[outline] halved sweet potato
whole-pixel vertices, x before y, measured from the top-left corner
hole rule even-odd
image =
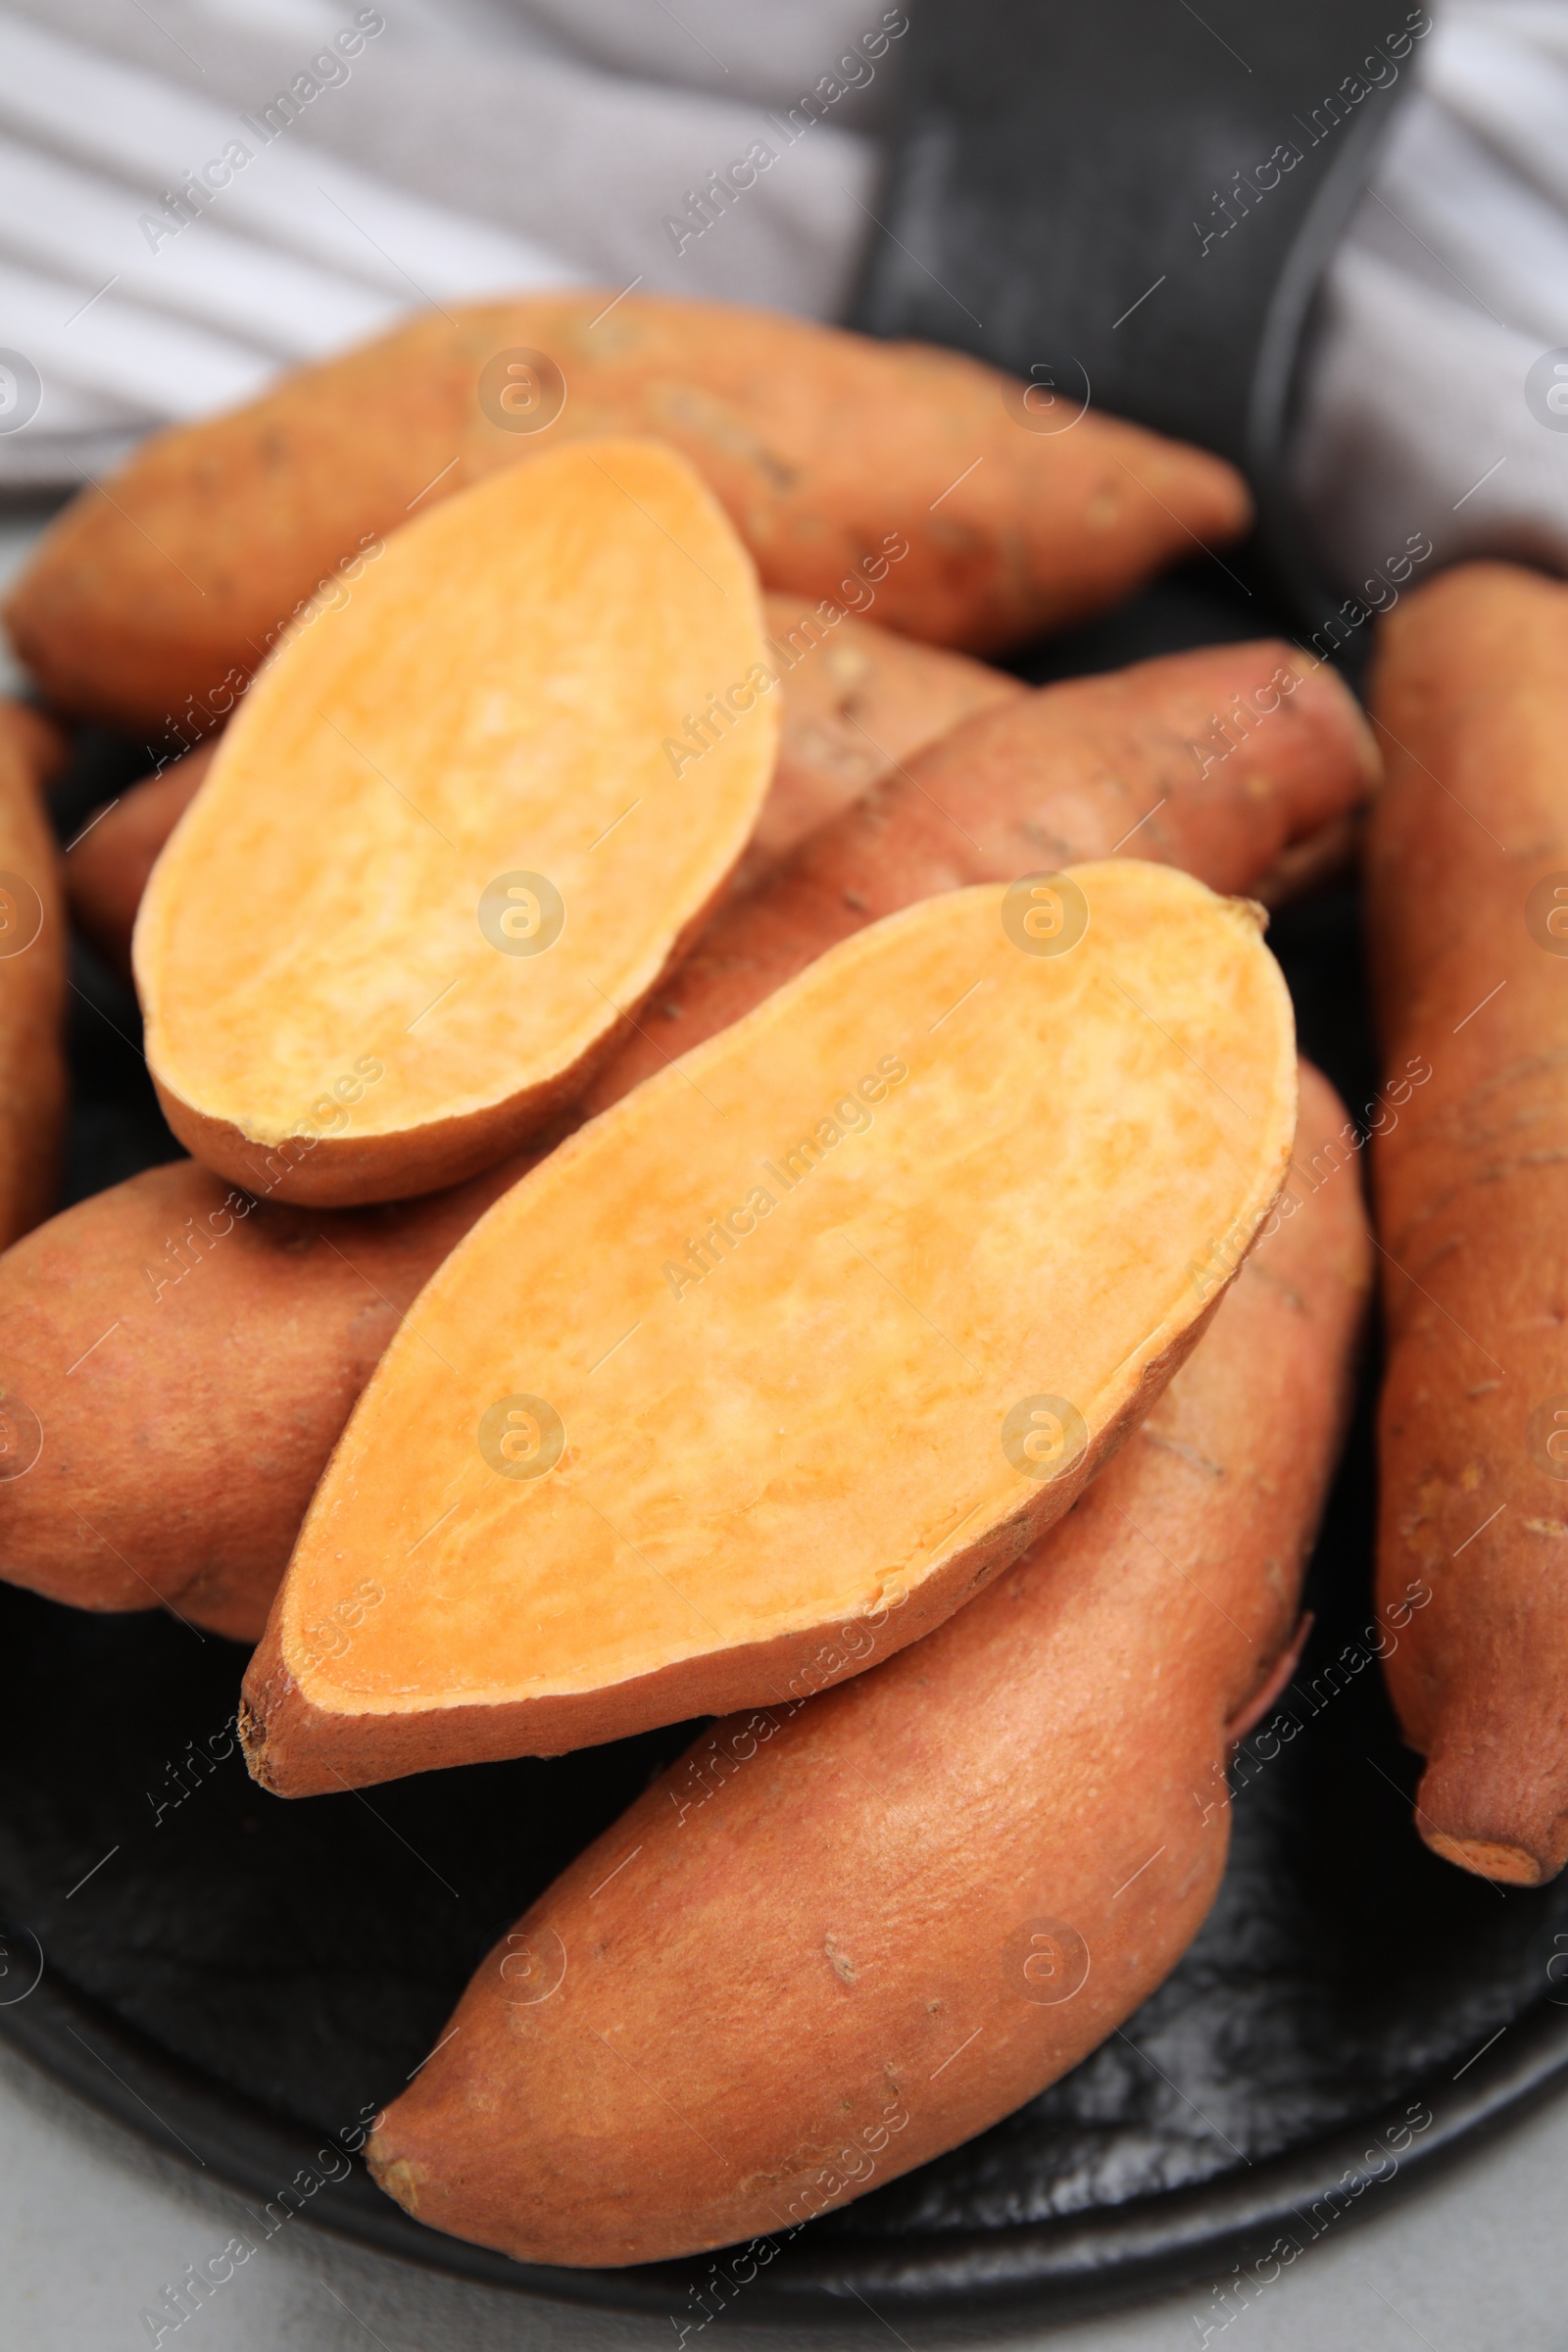
[[[905,639],[835,606],[774,593],[763,598],[766,662],[779,681],[780,732],[774,772],[750,844],[731,880],[736,890],[754,887],[809,833],[838,813],[880,776],[970,715],[1027,693],[1020,681],[965,655]],[[214,741],[134,785],[94,818],[65,859],[70,910],[82,931],[114,968],[128,974],[131,936],[138,906],[158,856],[211,767],[218,747]]]
[[[768,692],[756,574],[722,511],[684,460],[658,443],[577,443],[461,494],[406,528],[343,602],[318,607],[254,687],[154,872],[137,920],[132,958],[147,1020],[146,1054],[171,1125],[201,1160],[253,1190],[270,1152],[284,1162],[274,1197],[324,1203],[364,1202],[419,1193],[492,1165],[581,1086],[585,1071],[681,951],[746,847],[773,768],[779,718]]]
[[[1296,1073],[1290,1002],[1253,909],[1172,870],[1127,860],[947,895],[869,928],[577,1134],[497,1203],[435,1275],[372,1379],[320,1485],[246,1685],[251,1769],[279,1793],[300,1794],[461,1761],[562,1749],[787,1692],[831,1627],[883,1610],[898,1592],[900,1643],[934,1626],[1057,1518],[1158,1393],[1245,1253],[1282,1180],[1295,1122]],[[333,1660],[309,1639],[370,1577],[385,1596]]]

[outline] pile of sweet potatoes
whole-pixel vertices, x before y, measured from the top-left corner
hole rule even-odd
[[[1091,414],[1070,435],[1033,433],[1016,385],[973,362],[732,310],[571,293],[420,321],[210,423],[162,436],[54,525],[8,604],[11,634],[55,712],[154,729],[159,767],[56,855],[43,795],[65,746],[30,707],[0,712],[0,1574],[61,1602],[111,1612],[159,1605],[256,1647],[240,1710],[252,1773],[284,1798],[481,1758],[548,1752],[704,1713],[721,1720],[536,1903],[477,1971],[447,2038],[369,2139],[375,2180],[430,2225],[537,2262],[628,2264],[792,2227],[974,2134],[1083,2058],[1166,1976],[1201,1924],[1225,1867],[1226,1814],[1200,1796],[1295,1664],[1302,1576],[1345,1426],[1372,1261],[1347,1110],[1297,1053],[1262,910],[1345,860],[1381,767],[1372,732],[1336,675],[1278,642],[1214,648],[1033,691],[975,658],[1110,603],[1190,546],[1245,527],[1246,491],[1218,461]],[[1374,701],[1392,759],[1370,830],[1372,932],[1391,1090],[1421,1060],[1431,1081],[1376,1147],[1389,1364],[1381,1576],[1434,1589],[1393,1670],[1400,1721],[1428,1757],[1417,1825],[1464,1867],[1529,1882],[1568,1859],[1559,1551],[1568,1545],[1568,1378],[1547,1196],[1559,1180],[1568,816],[1558,773],[1568,591],[1494,566],[1438,581],[1389,624]],[[66,913],[136,987],[159,1098],[191,1154],[51,1215],[61,1144]],[[525,366],[529,402],[497,400],[496,355]]]

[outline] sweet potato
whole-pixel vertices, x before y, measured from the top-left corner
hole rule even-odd
[[[88,1201],[0,1261],[0,1379],[24,1364],[24,1393],[48,1430],[59,1482],[14,1485],[0,1503],[0,1573],[61,1599],[102,1608],[163,1598],[205,1625],[204,1589],[216,1578],[226,1597],[220,1630],[258,1639],[312,1492],[392,1321],[369,1327],[363,1287],[315,1279],[339,1248],[360,1262],[360,1239],[343,1240],[347,1211],[297,1217],[264,1201],[248,1218],[244,1266],[224,1258],[242,1293],[210,1278],[211,1243],[237,1212],[221,1180],[192,1167],[157,1171]],[[1163,795],[1158,820],[1130,833],[1129,854],[1146,843],[1221,888],[1247,891],[1283,845],[1306,838],[1359,798],[1366,781],[1366,737],[1348,696],[1326,669],[1300,684],[1240,753],[1202,775],[1186,743],[1235,699],[1253,700],[1282,665],[1284,649],[1266,645],[1183,656],[1027,697],[1030,738],[987,762],[986,822],[971,810],[965,880],[1004,880],[1036,867],[1048,843],[1062,863],[1104,853]],[[688,988],[672,1036],[691,1044],[737,1018],[832,940],[868,919],[868,902],[848,906],[831,842],[861,839],[854,812],[827,828],[806,864],[821,878],[816,911],[795,872],[749,902],[768,953],[733,969],[723,957],[706,963],[708,1006]],[[925,829],[929,802],[912,789],[878,802],[877,863],[913,898],[945,887],[953,868]],[[440,1199],[383,1210],[374,1223],[404,1269],[397,1284],[371,1268],[371,1280],[402,1310],[458,1238]],[[636,1032],[596,1095],[601,1107],[643,1076],[645,1045]],[[185,1395],[196,1396],[224,1477],[211,1478],[181,1420]],[[285,1392],[300,1443],[256,1453],[246,1431],[274,1424]],[[104,1547],[83,1553],[70,1503],[90,1517]],[[179,1496],[180,1543],[165,1542],[166,1496]],[[146,1581],[127,1584],[111,1567],[117,1553]],[[281,1349],[292,1367],[281,1385],[269,1367]],[[105,1433],[135,1430],[135,1445],[106,1445]],[[112,1348],[92,1346],[117,1321],[122,1328]],[[777,904],[791,909],[786,929],[772,925]]]
[[[422,2222],[526,2260],[577,2265],[639,2263],[783,2232],[967,2138],[1034,2095],[1098,2044],[1166,1976],[1209,1910],[1227,1855],[1226,1750],[1286,1661],[1299,1583],[1343,1426],[1370,1253],[1353,1166],[1266,1232],[1191,1358],[1120,1456],[1045,1541],[935,1634],[846,1687],[717,1724],[543,1894],[478,1970],[438,2048],[378,2123],[367,2154],[379,2183]],[[1345,1114],[1324,1080],[1303,1068],[1299,1157],[1336,1133]]]
[[[60,707],[127,724],[202,723],[228,709],[288,615],[418,508],[579,435],[654,434],[686,454],[722,501],[772,588],[851,602],[905,634],[984,653],[1115,601],[1161,564],[1246,527],[1250,503],[1240,478],[1217,459],[1090,412],[1064,433],[1037,431],[1020,384],[968,358],[917,345],[889,345],[767,313],[656,297],[571,290],[424,317],[347,356],[296,372],[247,408],[151,440],[101,490],[89,489],[52,529],[4,609],[16,649]]]
[[[72,918],[112,970],[129,981],[131,937],[135,919],[151,871],[164,846],[211,768],[217,746],[205,744],[127,789],[122,796],[93,813],[88,825],[68,848],[64,862],[65,894]]]
[[[132,953],[150,1070],[172,1129],[215,1172],[251,1187],[277,1160],[277,1198],[339,1205],[401,1198],[460,1180],[504,1157],[580,1087],[616,1028],[681,955],[746,848],[773,769],[778,729],[753,568],[717,504],[687,464],[658,442],[580,442],[469,490],[405,527],[346,605],[322,608],[284,645],[224,734],[211,772],[155,866],[136,922]],[[670,753],[708,718],[704,749]]]
[[[1381,1411],[1380,1592],[1388,1598],[1422,1578],[1433,1592],[1386,1669],[1406,1739],[1426,1757],[1414,1820],[1432,1848],[1469,1870],[1522,1886],[1548,1880],[1568,1858],[1568,1361],[1562,1337],[1568,1302],[1568,588],[1518,568],[1489,563],[1455,568],[1408,599],[1383,625],[1374,705],[1389,743],[1390,782],[1370,831],[1369,920],[1387,1082],[1373,1127],[1389,1355]]]
[[[1291,1003],[1253,908],[1168,868],[1125,858],[932,898],[845,941],[746,1017],[581,1129],[496,1204],[432,1278],[369,1382],[318,1491],[246,1682],[242,1732],[252,1772],[278,1794],[300,1795],[460,1762],[564,1750],[796,1688],[830,1626],[883,1616],[897,1592],[896,1644],[937,1625],[1063,1512],[1165,1384],[1275,1200],[1296,1129],[1296,1072]],[[314,1634],[372,1579],[384,1594],[344,1650],[324,1657]]]
[[[58,1599],[97,1610],[131,1610],[164,1602],[191,1623],[235,1640],[256,1640],[314,1487],[365,1382],[433,1268],[518,1172],[511,1163],[416,1203],[320,1213],[254,1199],[187,1160],[152,1169],[64,1212],[0,1258],[0,1379],[36,1442],[36,1463],[0,1494],[0,1575]]]
[[[0,1248],[6,1247],[50,1212],[58,1186],[67,1092],[62,1031],[67,988],[66,935],[58,857],[43,806],[42,786],[64,758],[64,746],[54,728],[24,705],[0,699]],[[3,1457],[23,1442],[12,1431],[0,1387],[0,1477],[8,1475]]]
[[[775,769],[752,840],[731,881],[735,889],[755,887],[801,840],[858,797],[877,776],[981,709],[1025,694],[1021,682],[960,654],[917,644],[847,612],[833,622],[796,597],[769,595],[763,601],[767,662],[779,673],[780,732]],[[73,916],[111,966],[128,978],[131,929],[152,865],[211,765],[216,746],[208,743],[134,786],[96,816],[65,859],[67,895]]]
[[[986,708],[1020,699],[1027,691],[1020,681],[958,653],[915,642],[849,613],[834,621],[797,597],[769,594],[763,598],[768,662],[779,675],[782,720],[776,766],[752,843],[734,877],[736,889],[754,888],[808,836],[839,814],[883,774]]]
[[[1170,860],[1223,891],[1249,891],[1288,866],[1292,847],[1322,841],[1364,797],[1379,772],[1378,755],[1356,706],[1334,672],[1275,642],[1171,656],[1109,674],[1052,686],[978,715],[872,788],[838,820],[810,839],[760,894],[736,901],[713,917],[695,949],[582,1101],[591,1112],[742,1012],[839,940],[913,900],[967,885],[1113,854]],[[1213,751],[1214,715],[1240,703],[1264,713],[1254,731],[1227,753]]]

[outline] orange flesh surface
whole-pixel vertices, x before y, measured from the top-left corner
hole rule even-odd
[[[303,622],[255,685],[152,875],[135,931],[134,959],[153,1073],[177,1101],[267,1145],[311,1127],[368,1139],[474,1114],[556,1080],[581,1060],[657,979],[680,937],[718,890],[749,838],[775,763],[779,698],[762,694],[677,773],[664,746],[763,659],[755,570],[721,510],[683,459],[652,441],[581,443],[461,492],[394,535],[346,595]],[[564,905],[564,928],[544,953],[498,950],[477,912],[488,886],[517,873],[545,876]],[[500,892],[514,942],[540,918]],[[355,1072],[368,1059],[385,1073],[356,1091]]]
[[[383,1712],[600,1689],[671,1663],[877,1608],[1016,1515],[1040,1489],[1004,1451],[1003,1419],[1022,1398],[1067,1398],[1094,1437],[1127,1413],[1141,1377],[1180,1345],[1244,1254],[1286,1168],[1297,1103],[1291,1005],[1253,909],[1168,868],[1119,859],[1073,869],[1089,927],[1068,953],[1023,953],[1004,929],[1004,887],[984,886],[925,902],[848,940],[748,1016],[588,1125],[497,1202],[427,1285],[377,1370],[317,1494],[274,1616],[283,1661],[310,1702],[339,1712]],[[555,1467],[521,1476],[547,1418],[527,1401],[499,1416],[514,1468],[480,1449],[483,1417],[514,1398],[544,1400],[564,1431]],[[368,1576],[385,1592],[335,1659],[313,1637]],[[718,1216],[732,1221],[700,1279],[687,1250]]]

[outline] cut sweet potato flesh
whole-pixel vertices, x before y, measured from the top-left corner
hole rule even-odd
[[[147,1018],[147,1055],[171,1123],[200,1159],[253,1189],[265,1162],[273,1197],[334,1203],[395,1197],[446,1183],[503,1156],[562,1099],[671,962],[745,848],[774,766],[778,701],[744,684],[763,657],[756,574],[730,524],[684,459],[653,442],[580,443],[466,491],[395,534],[339,602],[321,607],[286,642],[225,735],[206,783],[157,864],[137,921],[133,964]]]
[[[1170,869],[1121,859],[927,901],[846,941],[757,1009],[590,1123],[498,1201],[426,1286],[366,1391],[318,1493],[246,1685],[252,1770],[286,1794],[462,1761],[561,1749],[820,1686],[929,1630],[1061,1513],[1184,1356],[1269,1208],[1287,1163],[1297,1104],[1292,1011],[1254,910]]]

